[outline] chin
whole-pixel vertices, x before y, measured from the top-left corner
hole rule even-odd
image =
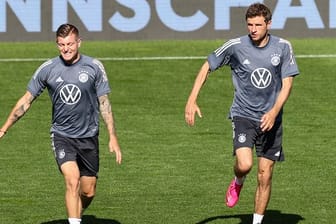
[[[68,56],[62,55],[63,59],[66,61],[70,61],[74,59],[76,57],[72,56]]]
[[[77,57],[75,56],[77,55],[67,56],[69,57],[62,55],[62,57],[65,62],[70,64],[75,61]]]

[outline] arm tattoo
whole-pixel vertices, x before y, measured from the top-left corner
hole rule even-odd
[[[11,119],[13,123],[17,122],[20,118],[24,116],[25,114],[29,109],[31,105],[35,98],[32,96],[30,96],[26,98],[23,98],[19,101],[17,105],[17,109],[13,111],[12,117]]]
[[[110,102],[107,95],[102,95],[104,96],[99,97],[100,109],[101,114],[106,125],[110,135],[112,134],[113,136],[115,133],[115,128],[113,116],[112,109]]]

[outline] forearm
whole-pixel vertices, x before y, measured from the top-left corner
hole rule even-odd
[[[111,140],[112,139],[116,138],[116,132],[113,115],[111,105],[107,95],[106,95],[99,97],[100,108],[100,112],[101,114],[108,131]]]
[[[107,128],[109,135],[109,146],[110,152],[115,152],[116,156],[116,161],[119,165],[120,164],[122,159],[122,156],[116,133],[115,127],[111,105],[107,95],[106,95],[99,97],[100,111]]]
[[[34,98],[31,94],[27,92],[25,95],[20,98],[12,110],[3,126],[1,127],[1,131],[6,132],[12,126],[22,117],[23,117],[30,107],[32,102],[33,102]]]
[[[201,68],[196,78],[191,92],[188,99],[188,103],[195,103],[197,99],[199,93],[202,87],[206,81],[207,78],[209,73],[209,66],[208,62],[205,62]]]
[[[288,77],[283,80],[283,84],[282,88],[280,92],[272,109],[277,115],[283,107],[287,101],[290,95],[292,87],[293,77]]]

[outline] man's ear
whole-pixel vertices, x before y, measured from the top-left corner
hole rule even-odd
[[[271,20],[267,22],[267,29],[270,30],[271,28],[272,21]]]

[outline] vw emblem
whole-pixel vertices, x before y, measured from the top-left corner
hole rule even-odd
[[[68,85],[63,86],[61,90],[60,91],[60,96],[63,102],[68,105],[72,105],[77,103],[80,100],[81,96],[81,92],[79,88],[75,85],[71,84],[66,84]]]
[[[271,84],[272,80],[272,75],[270,71],[268,69],[264,68],[258,68],[254,70],[251,75],[251,81],[253,85],[254,86],[259,89],[263,89],[267,87]]]

